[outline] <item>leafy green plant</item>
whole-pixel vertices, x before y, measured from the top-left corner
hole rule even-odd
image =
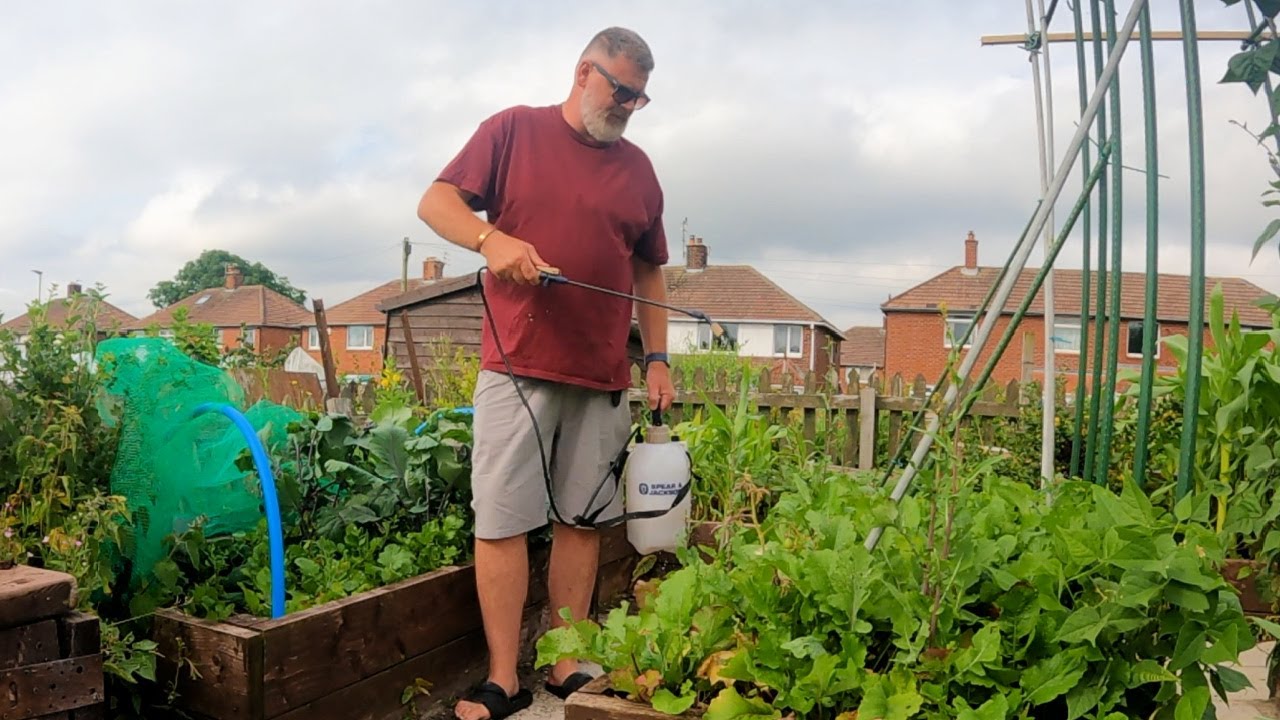
[[[759,526],[738,528],[727,548],[706,560],[693,550],[681,551],[682,566],[637,600],[637,608],[616,609],[601,623],[582,621],[554,630],[539,642],[539,665],[574,656],[603,665],[616,692],[670,714],[696,708],[711,720],[742,716],[940,718],[1204,716],[1214,691],[1222,695],[1247,685],[1245,677],[1228,666],[1255,641],[1232,589],[1215,570],[1224,550],[1205,526],[1206,498],[1186,500],[1171,513],[1155,505],[1131,484],[1120,494],[1094,484],[1066,483],[1053,487],[1052,501],[1032,487],[994,474],[992,461],[968,466],[949,460],[932,465],[919,493],[894,506],[881,491],[850,483],[840,475],[795,478]],[[871,527],[889,527],[874,553],[863,546]]]

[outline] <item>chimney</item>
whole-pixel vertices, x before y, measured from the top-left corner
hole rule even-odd
[[[423,280],[428,281],[435,281],[443,279],[443,275],[444,263],[439,258],[433,257],[428,257],[423,262]]]
[[[237,289],[241,286],[243,279],[243,275],[237,265],[233,264],[226,265],[225,288],[231,290]]]
[[[68,284],[67,289],[67,297],[72,298],[82,294],[82,288],[81,284],[74,282]]]
[[[687,250],[687,259],[686,266],[689,271],[698,271],[703,270],[707,267],[708,251],[707,246],[703,244],[701,237],[694,235],[690,235],[688,239]]]
[[[965,257],[964,270],[965,274],[976,274],[978,266],[978,244],[973,231],[969,231],[968,235],[965,241]]]

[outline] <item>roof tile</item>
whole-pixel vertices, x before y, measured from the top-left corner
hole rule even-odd
[[[128,329],[144,329],[152,325],[166,326],[172,322],[174,312],[180,308],[189,308],[188,322],[200,324],[207,323],[219,328],[238,327],[243,324],[252,327],[276,327],[297,328],[312,324],[312,315],[306,308],[272,289],[259,285],[246,285],[235,289],[211,288],[193,294],[151,315],[136,321]]]
[[[976,311],[999,276],[1000,268],[980,267],[975,274],[967,274],[962,267],[957,266],[892,298],[882,305],[882,311],[935,311],[943,304],[951,311]],[[1243,279],[1231,277],[1208,277],[1206,281],[1205,317],[1208,317],[1209,296],[1215,285],[1222,284],[1227,313],[1236,310],[1243,325],[1269,328],[1273,322],[1268,312],[1254,305],[1257,301],[1274,296],[1270,292]],[[1190,277],[1185,275],[1160,274],[1157,279],[1158,297],[1157,320],[1164,322],[1188,322],[1190,302]],[[1076,269],[1059,269],[1054,271],[1054,311],[1057,316],[1080,317],[1083,271]],[[1124,272],[1121,279],[1121,318],[1140,319],[1144,316],[1146,273]],[[1015,283],[1005,314],[1011,314],[1030,289],[1039,269],[1024,269]],[[1090,273],[1090,316],[1095,313],[1098,282],[1097,271]],[[1029,315],[1044,315],[1043,289],[1034,298],[1028,310]],[[1109,281],[1109,289],[1115,286]]]
[[[846,367],[852,366],[863,367],[883,367],[885,355],[885,331],[883,327],[871,326],[856,326],[848,328],[844,332],[845,341],[840,345],[840,365]]]

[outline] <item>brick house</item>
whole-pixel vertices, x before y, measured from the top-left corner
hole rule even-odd
[[[885,362],[885,331],[884,327],[868,326],[854,326],[845,330],[843,334],[845,339],[840,345],[839,370],[842,378],[847,378],[854,372],[862,382],[866,382],[873,373],[883,369]]]
[[[301,344],[302,329],[310,322],[311,314],[306,308],[274,290],[261,285],[243,285],[243,274],[235,264],[226,267],[224,286],[199,291],[129,325],[128,329],[139,334],[151,328],[158,328],[161,337],[173,337],[172,325],[175,311],[181,308],[188,309],[187,322],[194,325],[205,324],[213,326],[218,347],[225,350],[247,344],[260,351],[283,349]]]
[[[708,263],[709,248],[699,236],[691,236],[686,243],[687,259],[684,265],[667,265],[664,269],[670,304],[702,311],[725,329],[722,348],[736,350],[738,355],[770,368],[776,378],[784,372],[798,378],[811,371],[821,378],[838,363],[843,334],[818,313],[788,293],[753,267],[746,265],[716,265]],[[675,312],[669,314],[668,346],[672,354],[695,352],[712,348],[710,326]]]
[[[971,231],[965,241],[964,264],[950,269],[894,297],[882,305],[886,329],[885,370],[889,376],[900,373],[907,379],[922,373],[929,384],[936,382],[942,374],[953,341],[962,337],[988,291],[999,277],[1000,268],[978,266],[978,242]],[[1081,322],[1082,270],[1062,269],[1054,271],[1054,312],[1055,374],[1074,390],[1079,365],[1081,333],[1088,333],[1090,360],[1095,349],[1094,322]],[[1042,291],[1035,298],[991,378],[998,383],[1044,381],[1044,304]],[[1122,273],[1118,365],[1120,370],[1140,370],[1146,278],[1144,273]],[[1208,316],[1208,295],[1218,283],[1223,287],[1226,317],[1237,311],[1243,328],[1271,328],[1271,315],[1254,304],[1273,294],[1241,278],[1206,277],[1206,320]],[[1157,336],[1187,335],[1190,291],[1190,276],[1162,274],[1158,278]],[[984,364],[1007,326],[1017,305],[1028,293],[1038,269],[1025,269],[1014,286],[1006,311],[997,321],[977,367]],[[1176,367],[1176,360],[1157,344],[1157,369],[1166,373]],[[1096,306],[1097,272],[1091,273],[1091,318]],[[1206,344],[1212,342],[1205,327]]]
[[[399,279],[385,283],[354,297],[326,309],[326,322],[329,327],[330,343],[338,376],[377,376],[383,369],[384,350],[387,342],[387,316],[380,307],[385,301],[421,289],[435,286],[444,281],[444,264],[439,258],[429,257],[424,260],[421,278],[408,278],[407,286]],[[315,360],[322,361],[317,327],[311,319],[303,347]],[[399,363],[399,367],[406,368],[407,364]]]
[[[98,338],[102,339],[124,332],[137,318],[102,299],[90,303],[80,283],[69,283],[64,297],[49,300],[44,303],[44,321],[52,327],[67,328],[72,313],[92,311],[91,319],[96,329]],[[24,342],[32,326],[32,320],[29,313],[24,313],[0,324],[0,330],[11,331],[20,343]],[[83,325],[84,317],[77,325]]]

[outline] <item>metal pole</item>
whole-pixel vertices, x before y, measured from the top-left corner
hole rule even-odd
[[[993,373],[1003,352],[1011,341],[1032,302],[1051,272],[1052,267],[1075,224],[1082,212],[1095,185],[1104,174],[1109,156],[1113,148],[1113,143],[1109,142],[1101,148],[1099,160],[1093,170],[1086,175],[1084,189],[1069,213],[1066,221],[1057,239],[1048,246],[1049,258],[1033,279],[1027,294],[1007,325],[995,351],[991,354],[978,379],[971,387],[976,388],[966,396],[959,412],[955,414],[954,418],[963,418],[970,410],[979,397],[982,388]]]
[[[1069,477],[1079,477],[1083,438],[1083,430],[1089,345],[1088,322],[1090,315],[1089,307],[1091,279],[1090,252],[1092,239],[1091,230],[1091,203],[1087,198],[1083,214],[1082,247],[1082,273],[1081,277],[1082,293],[1080,318],[1081,326],[1079,341],[1076,396]],[[1077,73],[1079,104],[1082,113],[1087,103],[1088,97],[1086,67],[1080,0],[1076,0],[1072,5],[1076,47]],[[1082,149],[1084,167],[1090,165],[1090,149],[1087,143]]]
[[[1140,483],[1147,470],[1151,404],[1155,371],[1154,352],[1157,338],[1155,325],[1158,295],[1158,209],[1159,189],[1156,104],[1153,49],[1149,9],[1144,9],[1140,19],[1140,31],[1144,113],[1146,167],[1146,278],[1143,332],[1143,354],[1136,432],[1134,476]]]
[[[1038,208],[1029,226],[1028,237],[1034,237],[1040,234],[1047,219],[1050,208],[1059,196],[1085,142],[1089,127],[1096,116],[1107,87],[1117,74],[1118,66],[1136,25],[1140,9],[1146,6],[1146,0],[1135,0],[1126,19],[1121,39],[1112,50],[1094,91],[1069,144],[1044,200]],[[984,317],[975,340],[974,348],[966,355],[958,371],[960,382],[949,384],[944,401],[943,413],[952,408],[960,386],[969,375],[1025,266],[1032,247],[1032,243],[1025,243],[1010,261],[1010,271],[1002,281],[994,299],[995,305]],[[934,415],[929,418],[926,434],[891,494],[893,501],[899,501],[910,485],[920,464],[930,448],[939,423],[939,415]],[[872,530],[866,542],[867,550],[874,549],[883,533],[882,526]]]
[[[1107,366],[1101,418],[1101,436],[1096,471],[1098,484],[1105,484],[1110,466],[1110,455],[1114,432],[1114,417],[1120,337],[1120,320],[1122,285],[1123,186],[1121,104],[1119,79],[1111,84],[1111,140],[1114,144],[1112,166],[1111,274],[1111,284],[1109,291]],[[1104,6],[1109,49],[1114,43],[1115,29],[1114,0],[1104,0]]]
[[[1098,440],[1098,434],[1104,353],[1104,322],[1107,291],[1107,248],[1106,244],[1107,222],[1107,179],[1104,175],[1098,186],[1098,238],[1096,306],[1093,319],[1094,327],[1094,348],[1092,380],[1090,386],[1090,402],[1083,477],[1088,480],[1094,480]],[[1091,0],[1091,16],[1095,70],[1098,77],[1096,89],[1101,85],[1099,68],[1102,64],[1102,48],[1098,0]],[[1097,116],[1097,133],[1100,142],[1106,130],[1106,116],[1105,109]]]
[[[1041,464],[1042,487],[1054,478],[1054,426],[1056,389],[1055,384],[1054,301],[1052,267],[1044,283],[1043,350],[1044,354],[1042,391]],[[1054,157],[1052,131],[1053,119],[1051,77],[1047,44],[1031,50],[1039,157],[1040,190],[1042,196],[1047,192],[1049,165]],[[1050,203],[1050,210],[1044,233],[1044,249],[1045,263],[1049,262],[1050,248],[1055,234],[1052,207]],[[1028,34],[1036,33],[1036,17],[1033,13],[1031,0],[1025,0]],[[1047,30],[1043,0],[1037,0],[1037,8],[1041,22],[1040,31],[1042,36]],[[1045,54],[1043,96],[1039,55],[1042,50]]]
[[[1176,498],[1181,499],[1191,490],[1192,466],[1195,450],[1203,350],[1205,276],[1205,181],[1202,104],[1195,13],[1191,0],[1179,0],[1184,39],[1183,44],[1187,92],[1188,130],[1190,150],[1191,194],[1191,265],[1187,360],[1188,371],[1185,386],[1184,422],[1181,437]]]

